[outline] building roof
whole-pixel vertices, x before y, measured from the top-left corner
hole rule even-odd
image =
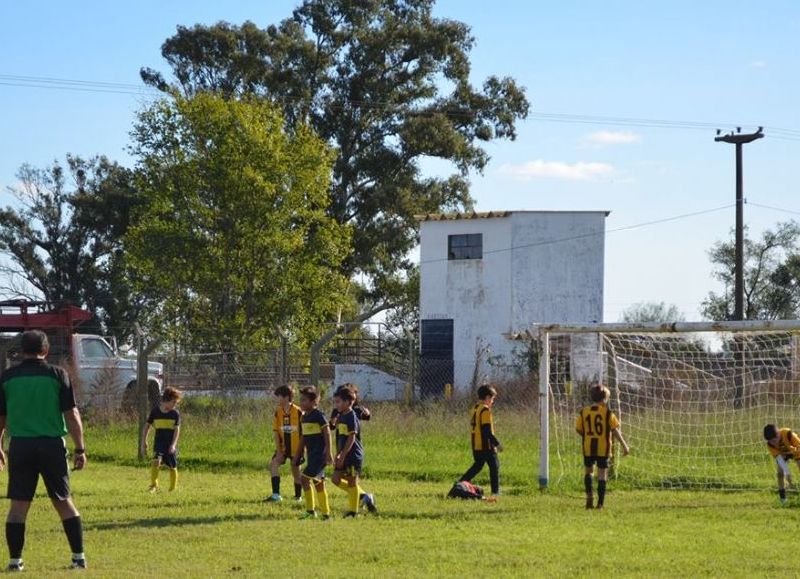
[[[610,214],[610,210],[568,210],[564,211],[558,210],[507,210],[503,211],[474,212],[454,213],[434,213],[419,215],[415,216],[420,222],[429,221],[445,221],[475,219],[504,218],[516,213],[545,213],[560,214],[583,213],[603,213],[606,217]]]

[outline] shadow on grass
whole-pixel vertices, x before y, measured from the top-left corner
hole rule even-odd
[[[178,517],[161,517],[149,519],[142,519],[127,521],[116,521],[97,523],[84,523],[84,528],[91,530],[120,530],[132,528],[155,528],[200,525],[214,525],[222,523],[267,520],[286,520],[278,514],[261,513],[257,514],[241,514],[229,516]]]

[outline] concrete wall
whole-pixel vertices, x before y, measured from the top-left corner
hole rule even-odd
[[[368,365],[360,364],[336,364],[334,384],[339,385],[346,383],[352,383],[357,385],[359,389],[359,398],[367,401],[400,400],[404,395],[405,381]]]
[[[433,221],[424,221],[421,226],[421,284],[420,311],[421,319],[441,318],[454,320],[454,362],[456,387],[463,390],[470,385],[475,370],[476,352],[482,345],[489,345],[478,368],[479,379],[507,373],[515,361],[514,349],[522,349],[524,344],[505,340],[503,334],[528,328],[535,323],[579,322],[602,321],[605,212],[514,212],[502,217]],[[483,233],[483,260],[447,260],[447,235]],[[491,366],[485,362],[490,357],[494,360]]]

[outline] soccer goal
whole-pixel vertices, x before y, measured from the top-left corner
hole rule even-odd
[[[612,459],[611,472],[621,486],[637,488],[762,489],[774,484],[774,471],[761,433],[766,423],[800,429],[800,321],[748,321],[711,323],[547,325],[527,334],[539,347],[539,391],[540,411],[540,486],[578,484],[583,474],[579,438],[575,432],[575,419],[581,407],[588,403],[587,389],[598,380],[611,389],[610,406],[621,420],[622,430],[632,450],[628,457]]]

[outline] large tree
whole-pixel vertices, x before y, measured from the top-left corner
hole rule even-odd
[[[760,239],[754,240],[745,231],[744,248],[744,309],[745,319],[796,319],[800,316],[800,224],[794,221],[777,224],[775,228],[764,231]],[[724,284],[722,293],[711,292],[703,303],[703,314],[713,320],[732,320],[734,311],[735,253],[735,241],[731,240],[717,242],[708,253],[714,268],[714,277]]]
[[[142,202],[135,190],[131,171],[101,156],[88,159],[67,155],[65,166],[56,161],[46,169],[23,165],[18,173],[18,184],[8,190],[18,199],[18,206],[0,209],[0,250],[8,260],[2,269],[5,285],[0,289],[7,295],[54,303],[69,302],[86,308],[96,314],[97,330],[113,333],[123,339],[130,335],[133,323],[145,304],[131,292],[130,278],[124,272],[122,240],[130,224],[132,211]]]
[[[620,317],[620,322],[633,323],[666,322],[685,321],[685,317],[676,305],[663,302],[643,302],[630,305],[623,311]]]
[[[144,81],[163,90],[187,96],[209,91],[231,99],[254,95],[280,104],[288,124],[307,123],[335,150],[329,215],[341,224],[352,225],[354,250],[343,263],[343,272],[352,279],[365,279],[363,300],[377,310],[395,301],[408,272],[414,269],[407,255],[418,239],[417,214],[472,208],[468,179],[471,171],[482,172],[490,158],[481,145],[494,139],[515,139],[515,122],[527,116],[529,105],[522,88],[511,78],[490,76],[477,87],[471,83],[469,53],[475,44],[467,24],[432,16],[434,0],[306,0],[283,22],[263,29],[248,21],[240,26],[221,22],[212,26],[182,27],[162,45],[162,53],[172,70],[172,80],[151,69],[141,70]],[[424,174],[420,163],[426,159],[442,159],[454,169],[450,176],[438,177]]]
[[[326,145],[308,128],[299,125],[288,133],[280,110],[269,103],[247,99],[233,102],[208,93],[188,98],[163,99],[141,113],[133,132],[133,152],[138,158],[139,189],[148,203],[127,237],[128,259],[141,284],[140,288],[159,305],[151,324],[172,341],[199,349],[231,351],[258,350],[272,344],[278,326],[291,333],[300,344],[311,342],[348,302],[349,281],[339,271],[350,250],[350,230],[328,216],[331,155]]]

